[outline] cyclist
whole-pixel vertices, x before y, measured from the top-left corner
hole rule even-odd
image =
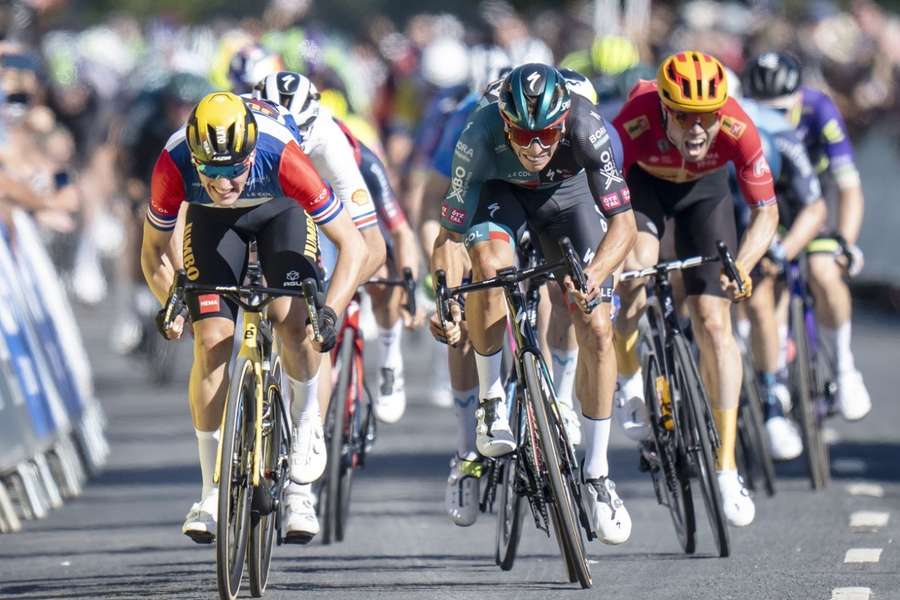
[[[679,256],[716,255],[716,240],[724,240],[731,249],[736,247],[735,221],[729,196],[726,162],[733,162],[744,197],[752,209],[752,216],[735,259],[744,285],[743,293],[712,264],[685,272],[683,277],[695,338],[700,349],[700,371],[709,394],[721,444],[716,463],[726,517],[734,526],[750,525],[755,513],[754,504],[738,476],[734,456],[737,413],[742,371],[739,350],[731,330],[730,302],[749,297],[752,287],[749,273],[768,248],[777,227],[778,216],[773,183],[756,128],[734,99],[729,98],[724,66],[712,56],[688,50],[663,59],[655,82],[640,81],[614,122],[624,145],[624,168],[639,228],[638,240],[625,263],[627,269],[651,267],[658,260],[660,239],[664,235],[667,217],[674,220],[675,249]],[[617,408],[629,437],[643,439],[648,435],[642,375],[637,355],[637,322],[645,303],[644,283],[631,281],[619,285],[622,308],[616,320],[616,345],[620,372]]]
[[[744,93],[784,113],[796,128],[816,169],[828,207],[828,220],[824,229],[808,249],[810,282],[824,339],[835,351],[837,382],[837,405],[846,420],[862,419],[871,409],[871,400],[861,374],[856,368],[851,348],[852,299],[841,270],[852,276],[862,269],[863,256],[856,244],[862,222],[864,202],[861,180],[853,159],[853,151],[843,119],[833,102],[824,92],[802,85],[800,64],[791,56],[783,53],[765,53],[752,60],[743,73]],[[851,258],[840,266],[835,258],[845,254]],[[841,241],[847,252],[841,252]]]
[[[785,261],[793,260],[815,236],[825,221],[827,211],[817,177],[804,147],[792,127],[781,114],[749,99],[741,99],[740,104],[759,130],[764,153],[772,171],[779,207],[780,234],[775,237],[766,254],[752,274],[754,292],[748,302],[748,314],[752,326],[750,340],[764,407],[765,424],[771,453],[776,460],[788,460],[798,457],[802,452],[802,441],[795,425],[786,418],[776,376],[779,359],[779,345],[778,320],[776,314],[776,287],[777,277]],[[736,198],[735,207],[738,214],[738,234],[745,227],[750,216],[732,171],[731,188]]]
[[[474,110],[455,147],[451,183],[442,205],[441,228],[433,251],[432,270],[446,269],[450,286],[458,284],[462,277],[452,256],[464,244],[471,260],[473,281],[493,277],[499,269],[514,264],[517,233],[527,224],[547,261],[559,259],[558,238],[568,236],[586,265],[587,293],[578,292],[568,278],[564,282],[571,304],[559,289],[553,289],[550,339],[565,336],[568,322],[574,322],[579,349],[575,388],[586,418],[585,507],[602,541],[623,544],[630,536],[631,520],[609,477],[607,450],[615,369],[610,312],[613,272],[632,245],[636,231],[627,188],[616,163],[616,136],[586,99],[570,93],[562,75],[550,65],[531,63],[513,69],[501,83],[498,101]],[[501,290],[469,294],[466,306],[469,336],[474,348],[479,383],[476,444],[480,453],[491,458],[515,450],[501,378],[501,351],[507,311]],[[453,302],[451,322],[432,321],[432,332],[438,339],[453,344],[460,340],[460,307]],[[588,302],[600,301],[592,313],[585,312]]]
[[[332,283],[318,318],[323,340],[312,340],[307,331],[305,305],[300,301],[281,298],[270,304],[269,314],[278,334],[291,399],[302,397],[304,382],[314,376],[321,353],[334,344],[337,316],[346,308],[358,284],[365,253],[362,238],[331,189],[324,184],[288,129],[266,116],[252,114],[240,97],[224,91],[206,95],[193,110],[186,125],[171,136],[153,168],[151,201],[144,227],[141,261],[146,280],[157,299],[165,304],[178,260],[171,251],[172,236],[181,203],[188,203],[183,234],[183,266],[190,281],[203,284],[238,284],[245,264],[248,238],[255,236],[266,281],[274,287],[297,287],[307,277],[316,276],[317,226],[334,242],[340,252]],[[195,359],[190,376],[189,397],[198,443],[203,483],[201,500],[191,508],[182,531],[197,542],[211,542],[215,533],[217,491],[212,482],[226,388],[224,377],[231,352],[236,306],[215,294],[203,294],[187,300],[193,326]],[[289,494],[286,500],[285,528],[288,541],[308,541],[308,532],[293,529],[298,508]],[[302,477],[295,467],[306,462],[298,443],[291,451],[292,477]],[[181,336],[186,321],[181,314],[171,328],[161,331],[170,340]]]

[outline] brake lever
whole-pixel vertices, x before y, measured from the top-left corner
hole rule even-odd
[[[408,312],[411,318],[415,318],[416,312],[416,298],[415,300],[416,284],[411,269],[406,266],[403,270],[404,287],[406,291],[406,301],[403,308]]]
[[[718,239],[716,246],[727,277],[737,285],[739,294],[743,294],[745,292],[743,281],[738,270],[734,259],[727,245],[724,241]]]
[[[317,283],[314,278],[306,278],[302,283],[302,287],[303,295],[307,305],[308,311],[309,321],[312,328],[315,340],[320,343],[323,341],[318,322],[318,311],[320,304],[319,292]]]
[[[568,269],[574,285],[580,292],[587,293],[587,283],[582,264],[573,247],[568,237],[563,237],[559,242],[559,246],[568,265]],[[588,302],[586,309],[587,314],[590,314],[599,303],[599,298],[595,298]]]

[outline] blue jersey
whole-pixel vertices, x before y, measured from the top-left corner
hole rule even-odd
[[[463,130],[471,112],[478,106],[480,95],[473,93],[462,100],[448,117],[432,160],[432,168],[445,177],[450,178],[454,151],[457,142]]]

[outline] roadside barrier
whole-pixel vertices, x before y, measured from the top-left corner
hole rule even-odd
[[[104,433],[105,420],[102,410],[93,393],[90,364],[67,297],[32,219],[25,212],[15,211],[10,225],[0,226],[0,533],[20,530],[22,519],[41,518],[68,498],[78,495],[86,478],[98,472],[105,463],[109,450]]]

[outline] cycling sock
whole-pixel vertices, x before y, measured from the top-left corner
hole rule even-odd
[[[585,442],[584,480],[608,476],[609,470],[607,454],[611,422],[611,418],[597,419],[585,416],[583,435]]]
[[[638,331],[636,328],[627,338],[617,331],[614,335],[614,345],[617,361],[618,372],[621,376],[626,377],[631,376],[640,370],[640,361],[637,352],[637,345],[639,337]]]
[[[716,461],[716,471],[731,470],[736,470],[735,451],[738,407],[733,408],[721,410],[717,409],[712,410],[714,419],[720,438],[720,447],[717,454]]]
[[[776,372],[759,372],[757,375],[763,403],[764,415],[765,421],[775,417],[784,417],[783,408],[780,401],[777,396],[773,393],[773,389],[777,382]]]
[[[455,412],[458,424],[457,456],[464,457],[469,453],[476,452],[476,419],[475,414],[478,404],[478,386],[468,390],[452,390]]]
[[[855,371],[854,359],[850,345],[851,339],[851,324],[849,320],[840,325],[835,329],[821,328],[822,334],[826,342],[834,349],[835,357],[835,366],[837,374]]]
[[[573,390],[577,363],[578,351],[577,346],[573,349],[561,349],[551,348],[551,353],[554,385],[556,390],[557,398],[560,402],[572,407],[574,403]]]
[[[195,429],[195,433],[197,438],[202,480],[202,484],[201,499],[207,497],[206,496],[214,486],[213,479],[220,435],[219,430],[211,431],[202,431]]]
[[[300,381],[286,375],[291,398],[291,410],[292,420],[295,425],[301,421],[316,419],[320,419],[320,412],[318,400],[318,371],[309,381]]]
[[[505,398],[505,393],[501,381],[502,351],[498,351],[493,354],[486,356],[475,351],[475,360],[479,383],[479,401],[494,398]]]
[[[787,355],[788,349],[788,327],[785,325],[778,325],[779,347],[776,366],[776,372],[786,371],[788,359]]]
[[[394,325],[386,329],[379,326],[378,331],[379,339],[382,347],[381,358],[381,368],[402,369],[403,364],[403,360],[401,352],[401,342],[403,330],[403,325],[402,320],[398,320]]]

